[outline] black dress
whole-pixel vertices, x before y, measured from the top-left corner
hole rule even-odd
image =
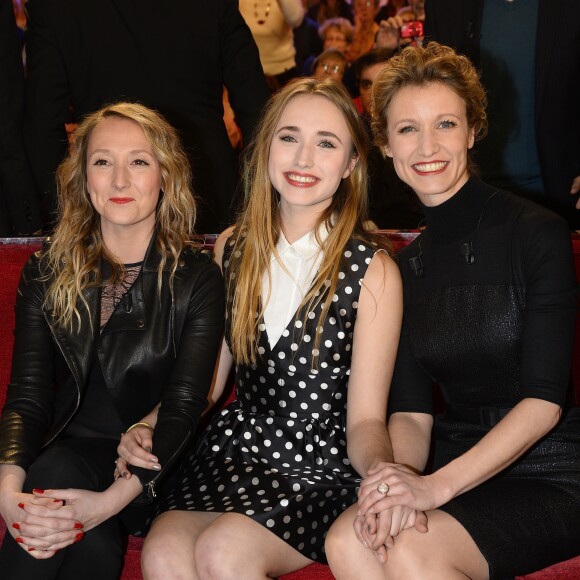
[[[325,563],[324,540],[327,530],[339,514],[356,501],[360,477],[351,466],[346,453],[346,402],[352,350],[352,340],[361,284],[376,249],[352,239],[345,248],[338,287],[321,333],[318,368],[311,368],[317,320],[321,306],[312,312],[300,312],[289,323],[276,344],[271,349],[265,326],[261,323],[258,350],[261,357],[257,365],[236,367],[236,400],[214,417],[195,451],[174,479],[173,488],[162,501],[161,511],[176,509],[193,511],[234,512],[244,514],[264,526],[308,558]],[[231,247],[225,246],[224,265],[226,276]],[[226,325],[226,339],[230,330]]]
[[[519,401],[528,397],[554,402],[564,408],[560,424],[507,469],[474,489],[459,496],[440,508],[454,517],[466,528],[489,564],[492,579],[529,573],[580,554],[580,409],[571,405],[570,370],[577,299],[577,289],[568,228],[563,220],[540,206],[495,189],[473,178],[454,197],[439,206],[426,208],[427,231],[399,254],[405,294],[404,324],[390,399],[390,411],[433,413],[433,382],[438,383],[445,401],[446,413],[436,418],[433,435],[435,444],[433,469],[438,469],[471,448]],[[409,261],[420,255],[422,273]]]

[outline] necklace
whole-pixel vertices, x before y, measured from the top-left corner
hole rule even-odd
[[[264,25],[269,15],[271,7],[271,2],[269,1],[267,2],[264,15],[263,18],[260,18],[258,12],[258,4],[257,0],[254,3],[254,17],[256,18],[258,25]]]

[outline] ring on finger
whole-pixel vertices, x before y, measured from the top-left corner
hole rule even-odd
[[[389,483],[383,482],[377,486],[377,489],[381,494],[386,496],[388,493],[390,489]]]

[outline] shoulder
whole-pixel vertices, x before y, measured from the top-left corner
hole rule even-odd
[[[223,259],[226,246],[227,242],[231,238],[233,233],[235,229],[235,226],[231,226],[222,232],[218,237],[215,244],[214,249],[214,259],[217,264],[223,269]]]

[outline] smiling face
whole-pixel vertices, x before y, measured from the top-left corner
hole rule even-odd
[[[423,86],[406,86],[397,92],[387,110],[388,145],[384,147],[386,154],[393,158],[395,169],[399,177],[414,189],[423,204],[427,206],[435,206],[449,199],[465,184],[469,177],[468,166],[468,150],[474,145],[474,132],[467,123],[465,102],[454,92],[441,83],[433,83]]]
[[[87,185],[92,205],[101,217],[101,230],[105,240],[108,236],[129,232],[152,232],[155,222],[155,214],[160,192],[162,179],[159,163],[141,127],[135,121],[115,116],[103,119],[95,128],[90,137],[87,152]]]
[[[342,179],[348,177],[357,162],[353,155],[353,145],[348,126],[340,111],[334,104],[324,97],[316,95],[299,95],[289,100],[276,126],[270,148],[268,167],[268,174],[273,186],[280,195],[280,209],[282,218],[293,213],[300,213],[304,218],[308,215],[315,219],[330,205]]]

